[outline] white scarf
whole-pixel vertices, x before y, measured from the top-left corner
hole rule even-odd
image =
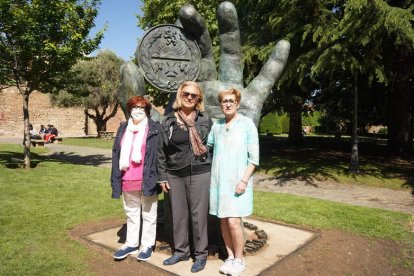
[[[128,119],[128,124],[124,135],[122,144],[121,149],[119,165],[120,170],[127,170],[130,164],[130,155],[132,160],[132,161],[136,163],[140,163],[142,159],[141,149],[143,140],[145,133],[146,128],[148,124],[148,120],[146,116],[141,122],[136,125],[133,122],[132,118]],[[138,130],[137,137],[133,139],[135,131],[136,133]],[[131,154],[132,148],[133,146],[133,151]]]

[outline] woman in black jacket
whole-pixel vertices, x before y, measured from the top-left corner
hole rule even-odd
[[[173,106],[174,111],[166,116],[162,124],[162,135],[160,135],[160,144],[158,148],[157,161],[158,182],[162,190],[169,194],[171,204],[174,246],[174,254],[163,262],[164,265],[172,265],[190,258],[189,235],[189,222],[191,222],[192,236],[195,260],[190,271],[195,272],[203,270],[206,264],[208,249],[207,221],[208,213],[211,160],[206,147],[207,137],[212,124],[211,120],[204,111],[203,94],[201,88],[198,83],[191,81],[186,81],[178,88],[176,100]]]
[[[125,212],[127,216],[127,235],[125,245],[114,254],[114,259],[123,259],[130,254],[137,253],[140,245],[141,249],[137,257],[138,260],[147,260],[151,257],[156,235],[157,205],[157,190],[159,190],[156,181],[156,155],[158,144],[158,137],[160,133],[160,123],[153,121],[150,117],[151,104],[143,96],[134,96],[127,103],[127,110],[130,115],[129,120],[121,125],[117,132],[113,147],[111,180],[112,188],[112,198],[120,198],[121,192],[123,195],[123,203]],[[142,236],[140,241],[139,239],[141,215],[142,217]]]

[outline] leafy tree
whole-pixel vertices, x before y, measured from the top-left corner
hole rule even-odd
[[[85,110],[85,115],[93,120],[97,127],[97,131],[105,131],[107,122],[111,118],[115,116],[119,106],[118,99],[118,95],[120,67],[124,61],[111,51],[107,50],[101,52],[95,57],[79,60],[71,69],[69,73],[62,82],[64,85],[58,94],[52,96],[52,101],[59,106],[65,107],[76,106],[82,106]]]
[[[0,70],[0,79],[12,81],[17,87],[23,98],[24,132],[24,160],[26,168],[30,168],[29,104],[29,96],[34,90],[47,91],[56,84],[56,80],[70,69],[77,59],[91,52],[97,48],[102,38],[102,31],[92,38],[88,37],[90,29],[94,26],[94,19],[97,14],[97,7],[101,1],[95,0],[63,0],[59,1],[39,0],[0,0]]]
[[[245,0],[233,0],[238,12],[243,45],[245,82],[249,82],[258,72],[269,55],[276,41],[281,38],[287,39],[291,44],[289,59],[284,73],[263,107],[262,115],[275,111],[288,111],[290,115],[290,125],[289,138],[294,142],[301,142],[301,115],[305,110],[307,100],[314,100],[322,107],[326,108],[330,116],[335,115],[340,120],[350,120],[352,112],[352,94],[354,90],[356,74],[358,80],[361,123],[381,121],[388,117],[389,135],[389,147],[396,152],[408,152],[412,147],[412,116],[409,111],[413,109],[414,64],[414,39],[413,16],[414,4],[412,0],[265,0],[258,1]],[[182,1],[173,1],[165,5],[163,1],[151,1],[146,0],[143,5],[152,12],[143,9],[144,13],[140,18],[140,26],[147,27],[161,23],[174,22]],[[206,20],[213,38],[215,35],[216,25],[213,14],[217,6],[217,1],[202,1],[202,4],[193,3]]]
[[[318,53],[313,36],[318,33],[322,33],[337,21],[338,15],[333,12],[333,8],[338,1],[332,0],[283,0],[277,1],[265,0],[261,1],[239,0],[239,6],[242,12],[244,34],[243,38],[249,45],[244,49],[245,55],[245,72],[249,79],[261,66],[273,45],[277,37],[286,38],[291,44],[291,51],[285,71],[274,90],[267,100],[264,108],[265,112],[276,110],[288,112],[290,121],[289,126],[289,141],[295,144],[301,143],[303,139],[302,130],[302,114],[307,111],[307,101],[312,98],[313,91],[320,88],[317,78],[311,78],[312,66],[317,57]]]
[[[318,92],[313,99],[313,103],[319,110],[323,110],[325,114],[324,116],[331,116],[333,121],[341,122],[350,121],[351,107],[353,106],[352,99],[352,95],[353,85],[350,79],[352,76],[345,74],[342,75],[339,72],[336,76],[337,80],[324,83],[323,90]],[[358,95],[358,128],[360,133],[365,132],[365,126],[372,125],[387,125],[387,90],[385,86],[377,82],[368,83],[368,78],[364,76],[360,76],[358,79],[358,88],[360,92]],[[326,130],[329,131],[334,131],[335,127]]]
[[[152,27],[160,24],[173,23],[177,20],[178,13],[180,8],[186,4],[192,4],[197,10],[204,18],[208,24],[210,35],[215,36],[218,31],[218,25],[216,21],[216,10],[220,2],[223,2],[219,0],[211,0],[201,1],[189,0],[191,1],[183,0],[167,1],[159,0],[143,0],[143,6],[141,9],[143,13],[142,15],[138,15],[139,25],[144,29],[148,29]]]
[[[320,111],[311,111],[302,115],[302,118],[303,126],[311,126],[313,130],[319,127],[322,114]]]
[[[409,65],[414,62],[413,48],[414,44],[413,12],[414,4],[412,0],[393,1],[377,0],[331,0],[304,0],[258,1],[240,0],[243,5],[244,33],[249,46],[243,51],[247,53],[245,67],[249,74],[254,75],[272,46],[274,35],[281,35],[292,43],[288,65],[278,84],[279,91],[271,95],[266,109],[270,110],[282,107],[290,113],[291,123],[289,135],[295,140],[299,138],[299,110],[303,111],[303,103],[314,97],[314,90],[320,90],[319,95],[328,95],[319,99],[319,103],[330,107],[330,114],[336,116],[341,112],[349,121],[352,108],[352,96],[354,89],[356,75],[358,80],[360,104],[365,105],[362,112],[363,118],[362,122],[389,119],[389,146],[395,152],[402,153],[412,150],[412,116],[409,111],[413,108],[413,76],[414,67]],[[378,112],[384,112],[386,103],[388,112],[387,116]],[[386,90],[386,102],[378,95],[383,95]],[[332,108],[339,104],[342,108]]]
[[[318,42],[318,48],[321,52],[313,68],[313,74],[328,75],[328,67],[332,74],[336,74],[358,76],[358,84],[362,78],[366,80],[369,87],[383,87],[387,92],[388,109],[387,113],[389,134],[388,145],[393,152],[403,154],[412,150],[412,113],[414,92],[413,85],[414,69],[412,65],[414,61],[414,16],[413,12],[414,4],[412,0],[398,0],[394,1],[376,0],[347,0],[335,10],[341,15],[338,23],[313,38]]]

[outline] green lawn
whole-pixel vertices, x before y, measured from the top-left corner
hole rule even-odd
[[[291,224],[309,226],[316,229],[339,229],[359,234],[364,236],[390,239],[395,241],[414,240],[414,234],[409,232],[409,223],[414,219],[411,215],[403,213],[350,205],[306,197],[275,193],[261,192],[256,191],[254,195],[254,215],[258,217]]]
[[[29,170],[21,169],[10,169],[6,167],[13,151],[21,151],[21,146],[0,144],[0,253],[0,275],[40,275],[85,274],[87,270],[85,259],[90,252],[84,247],[70,239],[67,231],[82,222],[97,221],[110,217],[123,217],[121,201],[111,199],[111,193],[109,181],[110,170],[96,167],[61,163],[55,160],[50,161],[35,153],[31,154],[38,167]],[[13,155],[17,158],[21,153]]]
[[[347,170],[350,162],[350,137],[344,136],[340,139],[324,136],[311,135],[305,138],[305,143],[300,147],[295,147],[288,144],[286,136],[268,137],[262,135],[260,141],[261,157],[259,171],[268,174],[287,179],[299,178],[310,183],[321,180],[335,181],[340,183],[358,185],[396,189],[403,189],[414,188],[414,158],[401,159],[387,155],[384,139],[378,139],[370,137],[364,137],[360,138],[359,150],[360,174],[349,174]],[[65,138],[63,144],[111,149],[114,140],[109,141],[93,137],[85,137],[81,138]]]
[[[109,218],[124,218],[121,200],[110,199],[109,169],[89,166],[63,163],[40,156],[35,152],[43,150],[34,149],[33,158],[36,162],[36,168],[28,170],[22,169],[12,169],[5,167],[11,159],[21,156],[21,146],[0,144],[0,264],[0,275],[16,274],[21,275],[30,273],[36,275],[88,274],[86,260],[92,252],[77,242],[69,238],[68,231],[80,223],[103,220]],[[254,216],[287,223],[312,227],[318,229],[340,229],[371,237],[385,238],[397,241],[414,240],[413,233],[409,232],[408,224],[413,216],[401,213],[353,206],[308,198],[270,193],[256,192]]]
[[[359,147],[360,174],[350,174],[347,170],[349,167],[351,146],[349,138],[335,139],[331,137],[305,137],[305,143],[301,146],[292,146],[288,144],[286,137],[271,137],[261,136],[260,146],[261,156],[259,171],[281,178],[288,179],[300,179],[312,183],[318,181],[335,181],[340,183],[397,189],[405,189],[414,188],[414,157],[408,157],[405,159],[398,158],[387,153],[385,144],[383,139],[364,138],[360,140]]]
[[[63,144],[79,146],[91,147],[98,148],[111,149],[113,144],[114,140],[106,140],[94,137],[81,137],[77,138],[73,137],[63,138]]]

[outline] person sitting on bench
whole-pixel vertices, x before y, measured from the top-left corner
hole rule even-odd
[[[54,138],[58,136],[58,130],[52,125],[48,125],[48,127],[49,127],[47,131],[49,132],[45,135],[44,139],[45,139],[47,143],[52,142],[53,142]]]
[[[29,127],[30,139],[32,140],[41,139],[41,138],[37,133],[37,132],[34,128],[32,124],[30,122]]]

